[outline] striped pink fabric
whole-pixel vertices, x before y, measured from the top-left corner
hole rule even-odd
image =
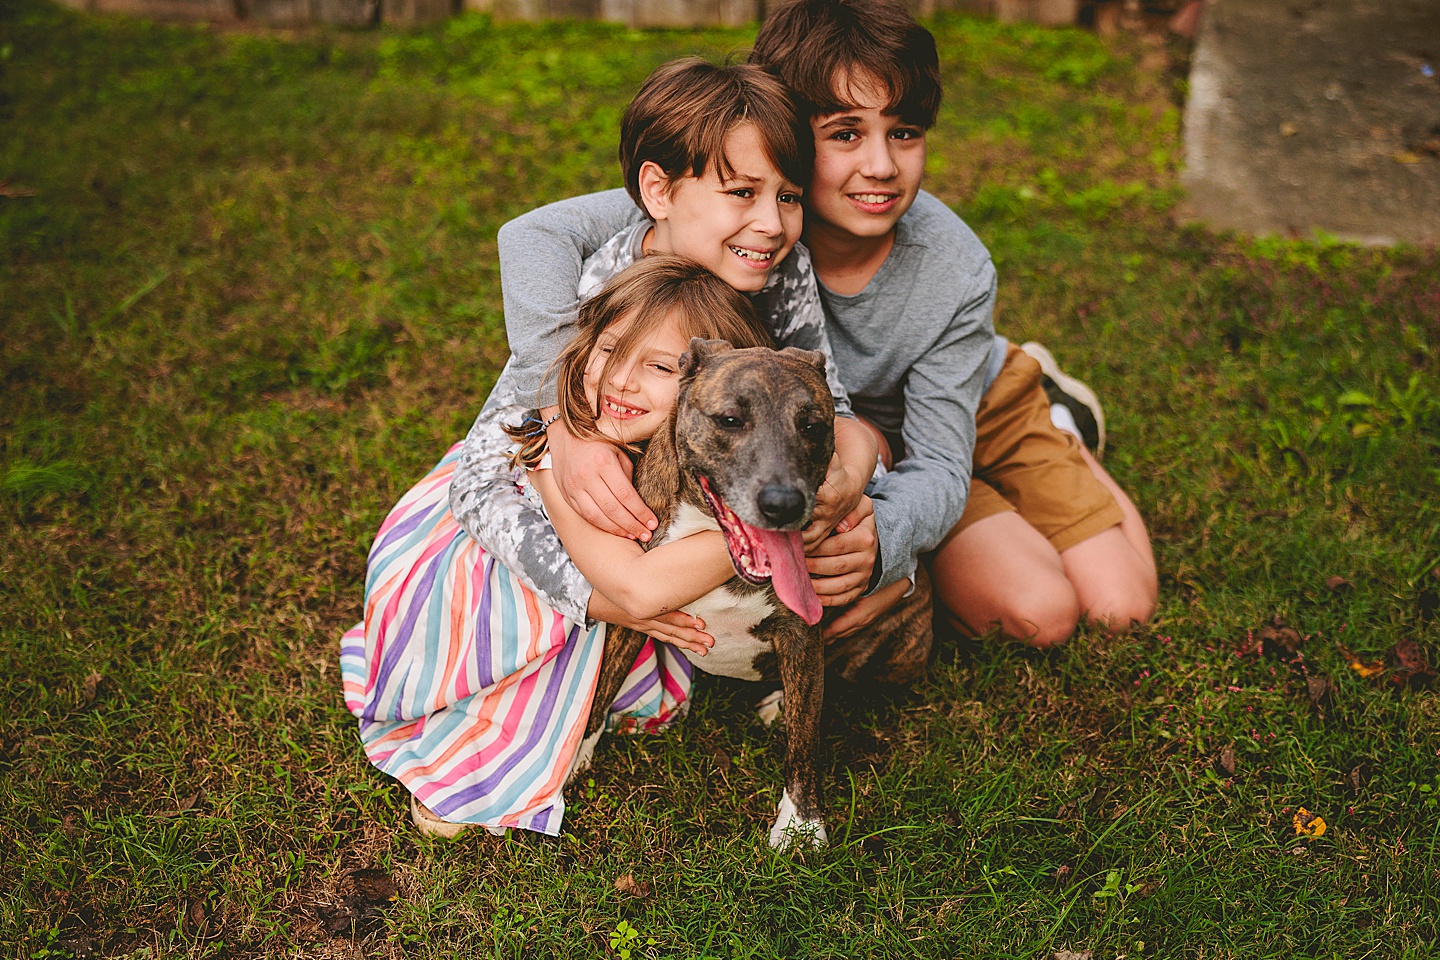
[[[448,508],[449,483],[462,445],[457,443],[427,476],[400,500],[381,526],[369,556],[363,621],[341,637],[341,662],[346,706],[358,718],[361,741],[372,764],[400,781],[427,806],[446,820],[558,834],[564,812],[563,787],[577,758],[603,655],[605,624],[587,628],[556,613],[462,530]],[[692,669],[682,654],[652,640],[645,644],[611,709],[610,730],[657,731],[683,714],[688,705]]]

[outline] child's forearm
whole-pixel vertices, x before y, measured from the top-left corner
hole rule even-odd
[[[539,470],[529,474],[546,505],[550,518],[570,557],[590,584],[637,619],[651,619],[692,602],[729,580],[735,574],[722,535],[717,531],[703,531],[646,551],[635,541],[605,532],[588,523],[564,500],[552,470]]]
[[[722,534],[717,531],[706,531],[654,548],[621,567],[623,572],[604,574],[605,586],[595,583],[597,588],[637,619],[652,619],[692,603],[730,580],[735,574]]]
[[[845,474],[839,493],[839,515],[842,516],[854,509],[875,471],[878,454],[878,444],[873,432],[853,417],[837,417],[835,424],[835,454]]]

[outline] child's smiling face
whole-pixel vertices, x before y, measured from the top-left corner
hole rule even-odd
[[[815,162],[808,198],[811,215],[810,230],[828,230],[859,238],[884,238],[915,201],[923,175],[926,155],[925,129],[883,112],[889,101],[882,86],[872,77],[863,74],[849,80],[846,100],[859,104],[856,108],[814,117],[810,122],[815,136]]]
[[[675,403],[679,380],[679,356],[689,348],[689,339],[684,333],[678,316],[672,315],[657,325],[652,335],[641,342],[627,356],[613,357],[614,348],[634,322],[633,313],[609,325],[601,334],[590,354],[583,377],[586,398],[596,412],[596,428],[607,437],[625,443],[648,440],[665,424]]]
[[[713,161],[702,176],[670,179],[651,161],[641,167],[640,192],[656,225],[645,240],[645,251],[683,255],[701,264],[737,290],[754,293],[763,287],[773,267],[787,255],[799,238],[803,223],[802,190],[783,176],[767,158],[758,129],[751,123],[741,123],[730,132],[725,141],[725,154],[733,174],[723,179]]]

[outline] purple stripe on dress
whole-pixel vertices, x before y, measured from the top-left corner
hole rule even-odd
[[[347,657],[354,656],[363,657],[365,650],[364,643],[356,645],[343,645],[340,649],[340,655],[342,659]]]
[[[384,538],[375,544],[371,551],[372,557],[385,550],[396,540],[403,537],[411,532],[433,512],[441,504],[436,503],[427,506],[400,522],[387,533]]]
[[[632,706],[643,697],[648,696],[656,686],[660,686],[663,697],[663,688],[659,672],[660,658],[658,650],[651,660],[651,669],[646,672],[642,681],[635,682],[633,672],[624,683],[628,684],[636,683],[628,693],[622,693],[608,708],[609,712],[623,712]]]
[[[480,604],[476,626],[476,639],[474,647],[477,669],[477,678],[481,691],[490,687],[495,683],[491,652],[491,590],[485,589],[481,590]],[[496,562],[487,552],[484,567],[484,584],[489,584]]]
[[[541,696],[537,711],[528,720],[530,728],[524,742],[512,750],[502,763],[486,778],[450,795],[437,805],[431,805],[432,809],[442,816],[494,791],[514,767],[526,759],[540,741],[551,736],[550,722],[561,688],[567,684],[569,662],[577,647],[580,628],[578,624],[571,628],[567,641],[556,658],[551,678]],[[526,713],[529,714],[530,704],[526,703]],[[588,708],[581,716],[588,716]]]
[[[439,551],[426,566],[417,589],[408,595],[408,603],[401,625],[384,650],[374,689],[376,693],[371,698],[376,701],[384,699],[379,693],[388,690],[389,677],[398,665],[411,640],[415,625],[430,595],[444,551]],[[394,720],[404,719],[402,701],[396,700]],[[401,588],[401,595],[406,596],[405,584]]]
[[[550,806],[536,813],[531,819],[531,829],[538,832],[546,833],[548,827],[550,815],[554,808]]]

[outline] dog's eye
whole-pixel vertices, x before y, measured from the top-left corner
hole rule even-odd
[[[805,436],[810,442],[818,444],[823,442],[829,432],[825,423],[816,422],[808,425],[803,428],[803,432]]]
[[[721,429],[730,430],[737,430],[741,429],[746,425],[744,420],[740,417],[729,415],[716,415],[712,419]]]

